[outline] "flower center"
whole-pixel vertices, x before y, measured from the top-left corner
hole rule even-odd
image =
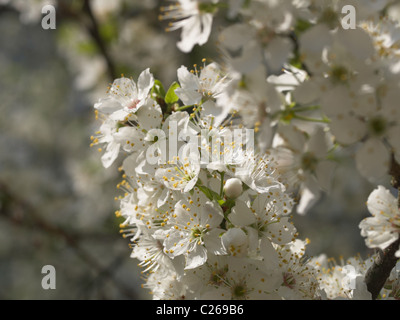
[[[393,228],[398,229],[399,234],[400,232],[400,213],[398,214],[397,214],[389,218],[389,222],[390,222]]]
[[[385,132],[387,128],[387,121],[383,118],[379,116],[369,120],[368,124],[369,130],[370,131],[372,135],[379,136],[380,136],[385,133]]]
[[[328,8],[324,10],[325,11],[321,14],[320,21],[318,22],[327,24],[330,28],[334,28],[338,23],[339,19],[337,12],[331,8]]]
[[[138,99],[134,99],[134,101],[133,99],[129,105],[128,104],[128,109],[133,110],[134,110],[138,107],[137,106],[140,102],[140,100]]]
[[[247,287],[245,283],[236,283],[232,288],[232,298],[238,300],[244,300],[246,296],[247,291]]]
[[[349,71],[343,66],[333,66],[329,73],[330,77],[331,75],[332,82],[336,84],[341,83],[346,83],[349,78]]]
[[[205,228],[200,227],[196,227],[191,229],[191,237],[195,239],[202,239],[205,234],[207,231],[207,229]]]
[[[284,273],[283,274],[283,285],[291,289],[293,289],[296,283],[296,281],[293,275],[294,274],[288,273],[290,272],[286,272]]]
[[[318,162],[317,158],[316,158],[312,152],[307,152],[302,156],[301,161],[301,168],[306,171],[314,171]]]
[[[224,268],[218,269],[213,271],[210,277],[210,284],[215,286],[219,286],[223,284],[224,284],[224,279],[226,274],[228,270],[227,266]]]

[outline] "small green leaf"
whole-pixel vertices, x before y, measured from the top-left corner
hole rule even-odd
[[[220,196],[215,192],[208,188],[202,185],[196,185],[199,189],[201,191],[206,195],[208,199],[212,201],[215,200],[219,202],[221,200],[222,200]]]
[[[159,98],[165,99],[165,90],[162,84],[159,80],[156,79],[153,87],[151,91],[151,95],[154,99]]]
[[[172,104],[178,101],[179,99],[179,97],[175,94],[175,90],[180,87],[179,83],[175,82],[173,82],[169,88],[165,96],[165,102],[168,104]]]
[[[225,206],[226,200],[222,200],[224,199],[220,200],[219,199],[218,204],[222,207],[224,204]]]
[[[296,34],[298,35],[306,31],[310,28],[312,27],[312,25],[309,21],[305,20],[299,19],[296,24],[294,29]]]
[[[295,68],[302,69],[303,65],[302,61],[301,61],[299,53],[298,52],[293,56],[295,57],[292,57],[290,61],[290,65],[294,66]]]
[[[210,191],[213,197],[213,200],[220,201],[221,199],[220,195],[217,193],[211,190]]]
[[[199,189],[201,191],[206,195],[208,199],[212,200],[213,198],[211,193],[209,189],[201,185],[197,185],[197,186]]]

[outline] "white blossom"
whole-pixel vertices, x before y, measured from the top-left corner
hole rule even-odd
[[[107,98],[100,99],[98,103],[95,104],[95,109],[99,110],[100,112],[109,116],[114,120],[124,120],[130,117],[132,114],[137,112],[148,100],[150,91],[154,84],[154,77],[147,68],[139,76],[137,83],[132,79],[123,77],[115,80],[109,90]]]
[[[116,187],[122,191],[116,216],[124,219],[121,233],[132,240],[132,257],[137,259],[147,277],[144,287],[150,289],[154,299],[294,299],[372,299],[364,277],[374,260],[356,257],[336,262],[322,254],[316,258],[307,258],[306,247],[310,241],[301,241],[291,215],[294,208],[301,214],[306,214],[325,192],[328,197],[336,163],[340,164],[336,151],[349,151],[359,172],[372,183],[385,178],[396,161],[400,163],[400,113],[397,106],[400,98],[399,23],[379,16],[386,14],[387,0],[372,1],[260,0],[246,1],[227,1],[228,20],[218,36],[218,47],[222,56],[222,63],[202,61],[203,65],[192,70],[181,64],[177,71],[177,80],[167,92],[146,68],[136,81],[123,77],[115,80],[109,89],[108,95],[95,104],[96,115],[103,122],[90,143],[101,147],[103,165],[108,168],[121,155],[122,180]],[[215,0],[180,0],[162,7],[161,19],[170,19],[168,30],[182,29],[178,48],[186,53],[207,42],[211,34],[214,15],[226,4]],[[372,216],[364,219],[359,225],[367,247],[385,249],[400,238],[400,218],[398,200],[380,184],[369,196],[367,206]],[[399,298],[399,273],[393,270],[379,297],[392,299]],[[341,10],[344,5],[353,5],[357,12],[354,29],[342,28]],[[388,11],[395,17],[396,5]],[[394,254],[400,258],[400,248]]]
[[[400,215],[397,200],[384,186],[378,186],[370,195],[367,202],[368,209],[372,216],[364,219],[360,224],[361,231],[361,235],[366,238],[366,245],[371,248],[376,248],[385,249],[399,238],[400,226]],[[396,251],[396,256],[400,256],[400,249]]]
[[[164,252],[173,258],[182,255],[186,256],[186,269],[192,269],[204,264],[207,260],[207,252],[209,249],[211,253],[218,253],[222,251],[222,245],[219,236],[220,233],[219,226],[223,219],[222,209],[216,203],[205,201],[204,196],[196,190],[193,197],[189,197],[176,203],[173,213],[169,217],[166,225],[167,230],[163,231],[164,239]]]

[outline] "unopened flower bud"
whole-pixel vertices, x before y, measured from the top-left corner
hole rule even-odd
[[[242,194],[243,190],[242,183],[240,179],[236,178],[232,178],[227,180],[224,187],[224,191],[225,195],[229,198],[236,198],[240,196]]]

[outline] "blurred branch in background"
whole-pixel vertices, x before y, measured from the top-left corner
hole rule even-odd
[[[105,42],[100,32],[99,28],[99,24],[95,15],[93,12],[91,2],[90,0],[83,0],[81,4],[82,8],[79,10],[73,10],[72,2],[59,1],[58,5],[57,16],[57,20],[62,20],[67,18],[76,20],[76,22],[81,23],[86,29],[96,44],[107,65],[107,72],[110,82],[117,77],[116,69],[115,64],[113,60],[110,55],[109,51]]]
[[[398,259],[395,255],[395,252],[399,249],[400,243],[400,238],[385,249],[386,250],[377,249],[377,256],[372,266],[371,266],[366,274],[365,279],[369,291],[372,295],[372,299],[377,299],[389,276],[392,270],[396,265]],[[395,157],[392,153],[392,156],[390,170],[390,174],[392,178],[392,187],[398,190],[397,199],[397,205],[400,210],[400,166],[395,159]]]
[[[94,40],[97,44],[99,49],[105,60],[107,64],[107,68],[109,76],[111,80],[117,78],[117,75],[115,69],[114,63],[111,58],[101,36],[100,36],[98,23],[93,13],[91,6],[90,0],[84,0],[83,11],[88,15],[91,24],[87,27]]]
[[[43,1],[11,0],[0,6],[0,102],[0,150],[0,299],[44,298],[49,299],[131,299],[150,298],[140,287],[139,271],[136,260],[130,259],[128,243],[118,235],[118,222],[113,213],[115,209],[111,199],[116,195],[117,166],[104,171],[98,156],[89,146],[93,120],[92,105],[105,95],[108,83],[122,74],[136,77],[140,71],[150,67],[153,74],[166,85],[176,80],[176,71],[179,66],[200,63],[202,58],[217,56],[208,46],[196,47],[190,55],[183,55],[175,47],[179,32],[166,33],[158,19],[160,5],[169,2],[162,0],[63,0]],[[358,223],[366,212],[364,203],[372,187],[358,176],[355,168],[345,163],[335,177],[336,185],[331,194],[327,196],[306,216],[295,216],[300,235],[311,238],[311,256],[323,252],[335,256],[342,254],[350,256],[365,249],[364,240],[359,236]],[[52,2],[57,8],[57,29],[52,31],[40,28],[41,8],[44,2]],[[54,264],[57,270],[57,291],[45,292],[40,286],[41,277],[40,268],[45,264]],[[216,28],[225,22],[215,19]]]
[[[150,53],[155,46],[144,38],[155,35],[154,26],[146,19],[140,18],[143,12],[157,20],[157,8],[142,6],[138,1],[129,1],[135,8],[121,13],[123,1],[95,1],[87,2],[85,11],[83,1],[57,1],[57,30],[44,30],[40,27],[42,1],[8,1],[0,7],[1,48],[0,55],[0,110],[7,117],[0,118],[0,178],[1,182],[0,247],[0,298],[7,299],[147,299],[146,291],[140,290],[140,273],[135,261],[130,259],[128,241],[120,236],[118,230],[119,221],[115,218],[113,198],[118,172],[114,167],[105,173],[95,151],[89,148],[92,123],[95,119],[92,113],[92,104],[106,92],[108,83],[122,70],[129,76],[144,62],[149,66],[167,52],[174,52],[175,44],[160,36],[156,45],[167,48],[154,58]],[[57,289],[45,291],[41,286],[41,268],[49,263],[57,269]],[[170,64],[170,68],[175,74],[176,68]],[[133,10],[139,14],[130,15]],[[132,43],[140,43],[136,48]]]
[[[133,299],[137,299],[138,298],[137,294],[117,279],[115,279],[115,271],[120,263],[121,258],[116,259],[109,267],[103,267],[101,263],[88,251],[80,245],[79,235],[76,235],[68,232],[61,227],[53,224],[42,217],[28,202],[14,194],[9,190],[4,183],[0,182],[0,216],[10,221],[18,226],[38,230],[46,234],[62,239],[89,268],[94,270],[98,273],[98,277],[104,277],[112,281],[113,283],[126,298]]]

